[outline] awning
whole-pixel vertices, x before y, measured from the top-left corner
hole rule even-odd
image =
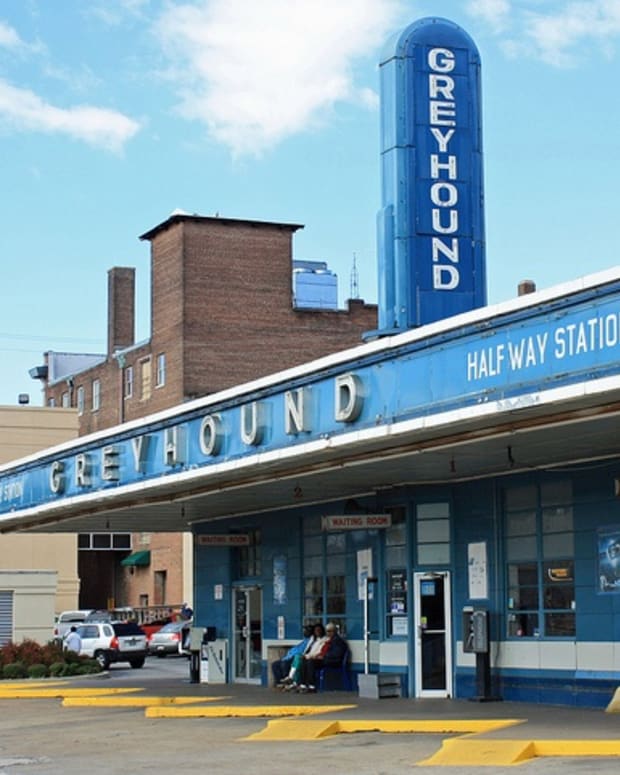
[[[123,566],[146,566],[150,565],[150,550],[145,550],[143,551],[139,551],[131,554],[122,560],[120,564]]]

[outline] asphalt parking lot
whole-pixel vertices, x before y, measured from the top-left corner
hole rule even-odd
[[[606,714],[601,711],[584,712],[509,703],[480,704],[458,701],[360,700],[356,694],[340,692],[284,699],[281,693],[255,686],[190,684],[187,659],[149,659],[140,671],[114,665],[106,675],[63,682],[59,693],[78,690],[140,701],[187,702],[187,708],[229,708],[233,716],[149,717],[143,704],[121,704],[132,700],[119,699],[117,705],[65,705],[61,696],[7,698],[0,693],[0,772],[18,775],[68,775],[88,773],[166,773],[182,769],[189,772],[286,774],[309,768],[341,774],[369,775],[435,772],[446,768],[452,773],[480,771],[481,767],[465,760],[449,766],[419,765],[439,751],[445,739],[462,739],[460,733],[390,733],[371,731],[337,734],[320,739],[260,739],[261,735],[271,722],[269,716],[287,701],[293,724],[312,725],[335,719],[374,720],[377,725],[419,718],[440,720],[448,717],[475,722],[486,719],[518,717],[520,723],[487,733],[482,740],[494,745],[528,734],[528,723],[534,735],[564,734],[567,741],[587,736],[619,740],[620,714]],[[519,766],[528,775],[559,772],[567,775],[595,771],[603,775],[617,775],[620,765],[619,757],[550,757],[530,759]],[[513,766],[485,766],[493,774],[513,770]],[[253,715],[247,717],[236,714],[248,708]],[[2,682],[1,690],[6,690],[14,682]],[[480,739],[480,735],[467,735],[468,740]]]

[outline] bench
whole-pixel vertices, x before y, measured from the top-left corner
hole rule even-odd
[[[341,678],[342,688],[346,691],[352,691],[352,684],[350,670],[351,653],[348,647],[341,662],[336,664],[330,664],[321,666],[318,670],[318,691],[321,692],[325,690],[326,676],[327,672],[336,674]]]

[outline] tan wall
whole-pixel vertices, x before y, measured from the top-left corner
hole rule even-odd
[[[53,624],[53,614],[78,607],[79,579],[77,569],[77,534],[25,534],[12,533],[0,536],[0,571],[46,571],[54,573],[55,587],[55,597],[51,618],[47,623],[51,631]],[[78,421],[76,410],[25,406],[0,406],[0,464],[14,460],[77,437]]]
[[[53,636],[55,594],[57,580],[55,571],[0,571],[0,589],[13,591],[13,631],[11,641],[18,642],[28,639],[44,644],[51,640]]]

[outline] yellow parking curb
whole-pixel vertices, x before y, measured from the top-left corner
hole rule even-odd
[[[606,709],[606,712],[611,713],[616,713],[620,712],[620,687],[616,689],[612,698]]]
[[[527,740],[458,738],[443,741],[441,749],[431,757],[416,764],[420,766],[503,766],[516,765],[528,760],[540,757],[620,757],[620,740]]]
[[[82,707],[86,706],[103,707],[144,707],[176,705],[194,704],[229,698],[209,697],[187,697],[121,696],[89,696],[82,697],[65,697],[62,703],[64,707]]]
[[[8,687],[0,687],[0,699],[30,699],[53,698],[75,697],[86,696],[99,696],[142,691],[140,688],[81,688],[62,686],[57,687],[12,689]]]
[[[169,707],[156,707],[146,708],[145,715],[149,718],[162,718],[205,717],[213,718],[224,717],[257,717],[298,716],[333,712],[355,708],[355,705],[338,705],[336,706],[232,706],[210,707],[185,707],[181,708]]]
[[[620,757],[620,740],[570,740],[539,740],[533,741],[536,756],[540,757],[559,756],[572,756],[574,757],[593,756]]]
[[[484,720],[350,720],[345,721],[293,720],[270,720],[265,729],[249,736],[245,740],[263,741],[319,739],[339,734],[364,732],[440,734],[459,733],[463,734],[488,732],[521,723],[520,719]]]
[[[455,739],[444,740],[440,749],[428,759],[417,762],[418,766],[510,766],[534,758],[533,743],[528,740],[507,740],[459,738]]]

